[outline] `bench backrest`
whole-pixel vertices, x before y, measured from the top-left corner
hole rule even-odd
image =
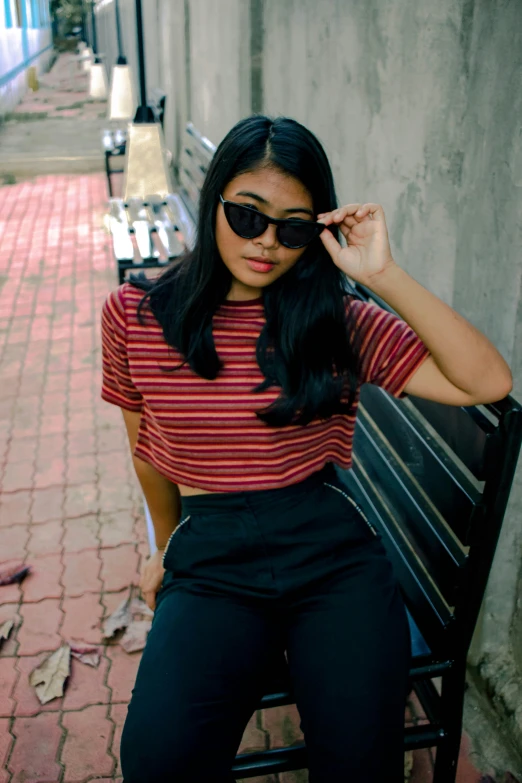
[[[212,143],[195,129],[192,123],[188,123],[183,138],[183,144],[178,165],[178,180],[182,197],[186,207],[193,222],[196,223],[201,188],[207,172],[210,161],[216,149]]]
[[[362,391],[354,444],[354,469],[341,475],[364,507],[370,509],[393,563],[409,608],[435,658],[440,658],[458,651],[467,654],[485,590],[515,471],[522,438],[522,407],[510,396],[497,403],[467,407],[447,406],[411,396],[401,400],[392,397],[376,386],[365,385]],[[392,312],[387,305],[362,286],[355,286],[362,299],[369,299]]]

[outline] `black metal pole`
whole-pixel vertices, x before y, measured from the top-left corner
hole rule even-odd
[[[95,5],[94,0],[91,4],[91,24],[92,32],[91,30],[92,46],[93,54],[96,55],[97,53],[97,39],[96,30],[95,13],[94,9]]]
[[[82,39],[85,43],[89,43],[87,23],[85,9],[84,0],[82,0],[81,5],[81,15],[82,35]]]
[[[141,0],[135,0],[137,37],[137,45],[140,92],[140,105],[138,106],[134,120],[134,123],[154,123],[155,119],[152,109],[147,105],[146,92],[146,83],[145,60],[143,30],[142,7]]]
[[[117,38],[118,54],[117,65],[127,65],[127,60],[123,52],[123,48],[121,30],[121,24],[119,4],[119,0],[115,0],[115,18]]]

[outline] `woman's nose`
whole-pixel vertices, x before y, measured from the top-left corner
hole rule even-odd
[[[277,226],[273,224],[269,224],[267,228],[263,234],[255,239],[260,242],[262,246],[267,248],[275,246],[279,244],[276,231],[277,230]]]

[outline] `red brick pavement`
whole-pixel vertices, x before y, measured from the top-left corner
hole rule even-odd
[[[0,283],[3,289],[0,304],[0,560],[27,562],[33,571],[20,586],[0,587],[0,622],[13,617],[17,626],[0,652],[0,782],[43,781],[71,782],[97,778],[118,779],[118,744],[124,712],[139,658],[116,647],[104,647],[101,664],[96,670],[74,660],[65,696],[41,707],[28,681],[29,673],[63,641],[101,643],[101,624],[112,608],[111,597],[136,580],[144,535],[139,493],[128,452],[121,448],[124,436],[120,412],[100,400],[99,310],[107,292],[117,284],[103,223],[106,204],[105,182],[102,176],[49,176],[0,189]],[[110,493],[110,508],[103,504],[103,495],[116,485],[121,491]]]
[[[117,285],[113,260],[103,225],[106,195],[103,175],[77,176],[48,176],[0,189],[0,283],[2,287],[0,312],[0,560],[31,563],[34,572],[19,586],[0,587],[0,622],[13,617],[17,626],[0,651],[0,783],[45,782],[71,783],[92,780],[121,780],[117,751],[126,709],[140,656],[113,644],[104,646],[100,668],[91,669],[75,659],[65,696],[41,707],[27,679],[31,671],[64,641],[101,643],[101,624],[123,599],[127,585],[137,582],[140,562],[147,549],[139,495],[120,412],[100,400],[99,312],[106,293]],[[273,747],[300,739],[296,710],[292,706],[254,715],[245,732],[243,750]],[[432,757],[428,751],[415,753],[413,783],[428,783],[432,778]],[[480,777],[464,753],[459,770],[458,783],[477,783]],[[305,772],[258,779],[258,783],[298,783],[307,779]]]

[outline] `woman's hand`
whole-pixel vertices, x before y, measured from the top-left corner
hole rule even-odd
[[[355,281],[371,288],[371,280],[395,264],[391,252],[384,213],[380,205],[372,203],[346,205],[331,212],[318,215],[318,221],[328,226],[334,224],[338,226],[347,243],[347,247],[342,247],[330,231],[323,231],[320,237],[334,262],[342,271]]]
[[[145,563],[142,569],[140,583],[140,588],[147,606],[154,611],[156,604],[156,595],[160,588],[162,583],[165,570],[162,565],[163,551],[158,549]]]

